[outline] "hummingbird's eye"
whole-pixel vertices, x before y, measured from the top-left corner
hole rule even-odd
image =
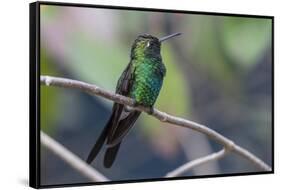
[[[146,45],[147,49],[150,45],[150,42],[148,41]]]

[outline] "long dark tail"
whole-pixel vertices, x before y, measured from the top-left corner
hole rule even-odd
[[[87,163],[89,164],[94,160],[101,149],[102,146],[105,142],[109,128],[109,122],[103,130],[96,143],[90,152],[88,157],[87,159]]]
[[[120,143],[114,146],[107,149],[105,153],[104,160],[104,165],[106,168],[110,168],[112,165],[115,159],[117,154],[120,147],[121,141]]]
[[[119,118],[123,108],[123,105],[115,104],[114,104],[112,109],[112,113],[109,120],[108,121],[101,134],[98,139],[96,143],[90,152],[88,157],[86,161],[89,164],[95,159],[97,155],[100,151],[102,146],[105,142],[106,138],[107,140],[108,135],[112,129],[118,122]]]
[[[112,165],[115,159],[121,144],[122,140],[127,133],[128,133],[130,129],[134,124],[137,119],[141,113],[142,112],[136,111],[134,111],[130,113],[127,117],[121,120],[120,119],[123,108],[123,105],[121,105],[115,104],[113,108],[113,112],[107,124],[103,130],[101,134],[96,143],[90,152],[90,153],[86,161],[90,164],[96,157],[97,155],[100,151],[102,146],[105,142],[107,140],[106,144],[109,146],[106,151],[105,153],[104,162],[104,166],[109,169]]]
[[[112,165],[115,159],[121,144],[122,140],[132,127],[141,113],[142,112],[137,111],[133,111],[124,119],[120,121],[119,122],[117,127],[114,131],[114,134],[108,140],[107,144],[112,147],[107,148],[104,159],[104,165],[106,168],[110,168]]]

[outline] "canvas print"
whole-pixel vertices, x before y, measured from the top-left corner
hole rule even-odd
[[[31,66],[36,72],[32,85],[37,98],[36,113],[37,125],[31,125],[31,137],[38,143],[37,147],[31,143],[31,167],[38,167],[31,172],[32,181],[41,187],[72,185],[116,183],[179,179],[202,177],[273,173],[273,165],[273,16],[240,15],[134,8],[52,3],[34,3],[31,24],[35,25],[31,30],[35,53],[37,60],[31,61]]]

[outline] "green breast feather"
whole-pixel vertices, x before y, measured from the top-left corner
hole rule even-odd
[[[134,72],[133,85],[130,94],[131,97],[135,99],[137,103],[146,106],[153,106],[158,96],[162,86],[163,80],[166,70],[164,65],[161,60],[151,60],[145,59],[140,63],[133,63],[134,67]]]

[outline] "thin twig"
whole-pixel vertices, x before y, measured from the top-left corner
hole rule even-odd
[[[72,167],[77,170],[86,177],[91,180],[95,182],[98,181],[109,181],[109,179],[108,179],[96,170],[89,165],[87,164],[77,156],[60,144],[43,132],[41,130],[40,134],[40,138],[42,145],[43,145],[54,153],[69,164]]]
[[[165,122],[176,125],[182,127],[186,127],[194,130],[204,134],[219,143],[222,144],[227,151],[232,151],[245,158],[262,170],[265,171],[272,171],[271,167],[265,163],[257,157],[245,149],[235,144],[234,142],[213,130],[205,126],[192,121],[187,120],[182,118],[173,116],[161,111],[154,109],[151,115],[163,122]],[[86,92],[92,95],[98,95],[115,102],[133,107],[135,102],[130,98],[117,94],[110,92],[99,87],[95,85],[75,80],[63,78],[47,76],[41,76],[40,78],[41,84],[49,86],[54,86],[74,89],[78,89]],[[133,108],[133,109],[149,113],[150,109],[142,106],[138,106]]]
[[[211,154],[204,157],[199,158],[186,163],[186,164],[183,165],[172,171],[168,173],[167,173],[165,177],[173,177],[180,176],[180,175],[185,173],[191,169],[195,167],[211,161],[214,161],[222,158],[226,155],[228,151],[225,149],[223,149],[219,151]]]

